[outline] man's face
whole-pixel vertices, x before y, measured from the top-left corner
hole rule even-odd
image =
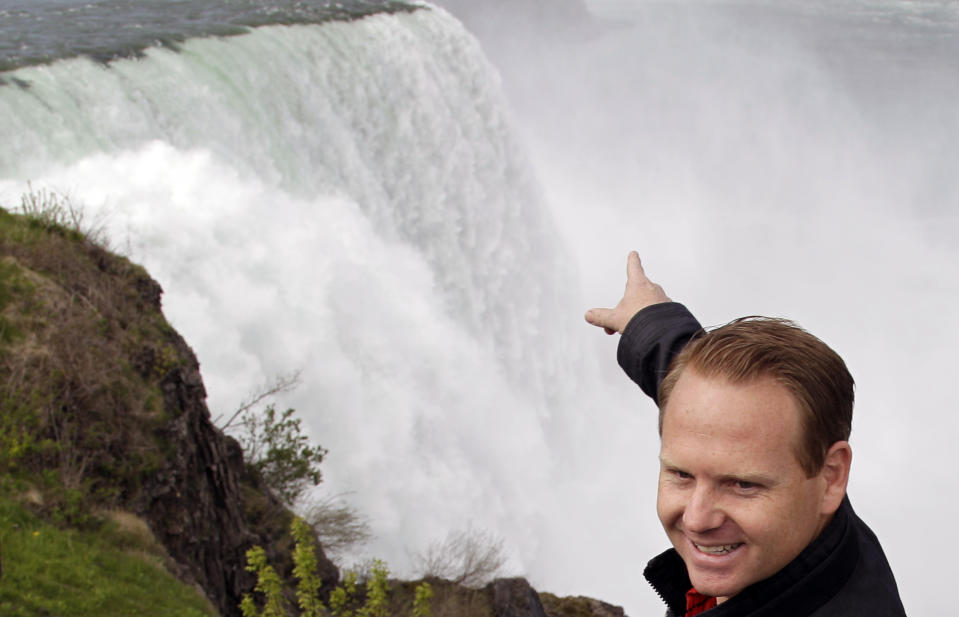
[[[662,430],[661,463],[657,508],[659,517],[672,543],[685,562],[692,584],[700,593],[726,599],[750,585],[779,571],[816,537],[829,519],[822,509],[826,483],[821,474],[808,479],[795,456],[800,438],[800,415],[792,394],[769,377],[744,384],[732,384],[723,379],[705,378],[688,368],[680,376],[665,407]]]

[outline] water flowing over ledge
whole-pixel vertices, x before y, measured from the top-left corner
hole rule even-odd
[[[173,1],[115,0],[81,1],[73,0],[7,1],[0,9],[0,72],[31,65],[47,63],[70,57],[82,56],[104,62],[138,55],[148,48],[159,46],[176,49],[188,38],[242,34],[257,26],[284,24],[315,24],[335,20],[349,21],[377,13],[415,10],[421,4],[394,0],[347,0],[341,1],[317,0],[305,2],[293,0],[273,0],[266,2],[255,0],[177,0]]]
[[[283,402],[305,414],[312,435],[329,450],[325,487],[346,494],[371,518],[380,543],[370,549],[402,569],[409,548],[422,547],[451,529],[472,524],[492,529],[513,549],[513,570],[529,571],[546,558],[540,532],[550,511],[557,511],[557,485],[588,482],[588,472],[569,477],[571,444],[583,439],[580,428],[586,420],[575,394],[589,380],[579,351],[561,323],[582,312],[573,300],[576,275],[518,139],[496,75],[473,38],[449,14],[437,9],[376,15],[352,22],[260,27],[241,36],[187,39],[177,51],[151,46],[139,57],[102,64],[80,57],[6,73],[25,87],[0,87],[0,201],[12,206],[28,182],[68,194],[102,217],[112,243],[146,266],[165,288],[165,314],[198,352],[214,415],[238,403],[252,386],[272,375],[302,369],[303,387]]]

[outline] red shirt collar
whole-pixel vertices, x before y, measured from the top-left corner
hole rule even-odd
[[[700,594],[695,588],[691,588],[686,594],[686,617],[693,617],[717,606],[717,602],[715,597],[707,596]]]

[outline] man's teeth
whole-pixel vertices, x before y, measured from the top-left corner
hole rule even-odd
[[[702,552],[709,554],[719,555],[728,553],[741,546],[741,542],[737,544],[732,544],[716,546],[706,546],[698,544],[695,544],[696,548]]]

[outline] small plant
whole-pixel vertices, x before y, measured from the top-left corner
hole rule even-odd
[[[265,552],[260,546],[254,546],[246,552],[247,563],[246,570],[257,575],[257,582],[253,591],[260,593],[264,598],[262,611],[258,610],[255,602],[250,595],[244,595],[240,607],[243,617],[287,617],[286,606],[282,592],[282,582],[275,570],[268,562]]]
[[[434,595],[432,587],[429,583],[424,581],[417,586],[414,591],[414,598],[412,608],[411,617],[432,617],[432,612],[431,601]]]
[[[294,567],[293,574],[299,581],[296,593],[297,599],[301,610],[300,617],[322,617],[322,606],[319,596],[321,581],[317,574],[317,561],[314,543],[310,527],[303,519],[295,517],[291,526],[291,532],[295,542],[293,554]]]
[[[243,598],[240,605],[240,609],[242,617],[260,617],[260,613],[254,601],[251,596],[247,594]]]
[[[293,505],[308,487],[318,485],[322,478],[319,466],[327,452],[323,448],[311,445],[308,437],[303,433],[300,419],[293,416],[293,408],[278,414],[274,406],[270,404],[261,415],[247,410],[240,423],[243,430],[239,438],[247,463],[287,505]]]
[[[270,381],[265,383],[254,389],[227,420],[221,423],[222,415],[218,415],[214,420],[214,424],[222,431],[227,431],[237,419],[261,403],[278,394],[294,391],[300,383],[300,371],[294,371],[289,374],[276,376]]]
[[[357,617],[389,617],[388,596],[389,589],[388,576],[389,572],[384,562],[380,560],[374,560],[370,570],[370,577],[366,583],[366,600],[364,606],[357,612]]]
[[[335,496],[326,496],[320,497],[313,494],[302,505],[305,519],[316,533],[326,554],[336,561],[336,557],[344,555],[349,549],[367,542],[371,536],[370,527],[366,519],[347,503]]]
[[[356,593],[357,573],[351,570],[344,573],[343,579],[340,585],[335,588],[330,594],[329,603],[330,609],[333,617],[354,617],[354,614],[350,607],[354,600]]]
[[[326,453],[322,447],[312,445],[304,432],[299,418],[294,417],[295,412],[292,408],[278,414],[274,404],[269,404],[260,412],[253,408],[276,394],[293,390],[299,383],[299,371],[286,376],[280,376],[253,394],[222,424],[216,419],[220,429],[231,433],[240,442],[246,463],[280,498],[288,506],[292,506],[302,495],[308,487],[318,485],[322,477],[319,467]]]
[[[34,224],[48,230],[73,232],[95,244],[105,248],[107,244],[102,221],[98,221],[91,225],[87,220],[83,208],[75,203],[69,195],[44,188],[34,189],[32,183],[28,183],[28,191],[21,196],[20,213],[25,216]]]
[[[328,607],[324,607],[319,597],[320,580],[316,573],[317,563],[314,541],[311,528],[303,519],[296,517],[291,525],[291,533],[295,541],[293,556],[294,565],[293,574],[298,580],[296,595],[299,607],[298,617],[390,617],[389,598],[390,594],[389,571],[385,563],[377,559],[372,560],[364,571],[365,600],[362,607],[355,611],[359,576],[355,570],[345,571],[341,584],[330,593]],[[287,615],[283,592],[283,583],[273,567],[268,564],[265,553],[261,547],[255,546],[247,552],[247,570],[258,575],[254,591],[262,596],[262,611],[250,593],[243,596],[239,607],[243,617],[283,617]],[[413,600],[409,615],[413,617],[432,617],[431,603],[434,593],[430,584],[426,580],[415,587]]]
[[[421,574],[424,578],[433,577],[449,580],[455,583],[474,588],[481,587],[497,576],[506,561],[506,555],[502,540],[488,532],[470,528],[449,533],[444,541],[431,543],[425,554],[418,555],[415,559]]]
[[[53,441],[41,438],[41,424],[35,409],[41,405],[39,393],[33,392],[27,394],[5,391],[0,394],[0,446],[0,472],[5,474],[18,468],[22,461],[29,461],[32,455],[49,453],[54,447]]]

